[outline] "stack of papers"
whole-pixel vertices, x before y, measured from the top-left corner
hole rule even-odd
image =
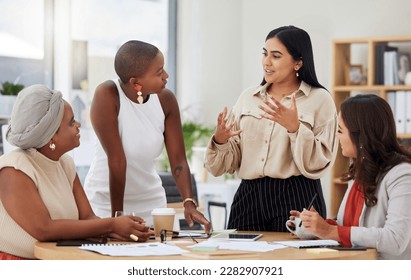
[[[188,251],[182,249],[176,246],[160,243],[141,243],[137,244],[113,244],[91,245],[82,245],[79,249],[86,250],[96,252],[104,255],[115,256],[129,257],[138,256],[159,256],[176,255],[180,255]]]

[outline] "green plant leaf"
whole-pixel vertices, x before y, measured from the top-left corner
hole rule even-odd
[[[3,83],[2,84],[2,88],[0,91],[1,94],[3,95],[7,95],[16,96],[24,87],[24,85],[20,84],[14,84],[9,82],[5,82]]]
[[[202,124],[189,121],[182,124],[184,140],[187,158],[191,161],[192,153],[192,147],[196,145],[205,145],[210,137],[211,137],[214,131],[214,128],[206,126]]]

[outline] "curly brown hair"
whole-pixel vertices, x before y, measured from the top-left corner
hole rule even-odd
[[[346,181],[352,179],[356,179],[361,186],[365,197],[365,202],[367,206],[371,207],[377,204],[376,190],[378,182],[391,168],[403,162],[411,162],[411,152],[399,143],[396,134],[396,129],[395,120],[390,105],[382,98],[376,95],[370,94],[360,94],[347,99],[341,104],[340,113],[343,120],[350,133],[350,137],[357,150],[356,158],[352,159],[348,172],[343,175],[342,179]]]

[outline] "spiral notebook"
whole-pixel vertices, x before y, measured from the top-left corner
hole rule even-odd
[[[78,247],[83,245],[100,244],[105,244],[107,243],[107,239],[106,238],[103,238],[99,239],[74,239],[64,240],[60,240],[56,242],[56,246],[73,246]]]
[[[186,251],[176,246],[160,243],[132,243],[130,244],[95,244],[83,245],[79,248],[85,250],[92,251],[100,254],[112,256],[132,257],[135,256],[159,256],[176,255],[180,255],[188,251]]]
[[[341,245],[337,241],[333,240],[297,240],[295,241],[280,241],[270,242],[273,244],[281,244],[289,247],[300,248],[311,248],[328,247],[337,246]]]

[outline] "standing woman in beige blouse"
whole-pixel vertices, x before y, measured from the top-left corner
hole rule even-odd
[[[326,210],[320,179],[329,169],[334,161],[338,143],[337,134],[337,115],[335,106],[330,94],[317,80],[310,37],[306,31],[293,26],[285,26],[272,30],[267,36],[263,50],[262,62],[264,77],[260,85],[246,89],[241,95],[230,114],[226,108],[218,115],[217,128],[209,144],[205,163],[208,170],[215,176],[236,172],[242,180],[233,201],[228,227],[242,230],[265,231],[286,231],[285,224],[291,209],[302,209],[308,205],[316,193],[314,208],[325,218]]]

